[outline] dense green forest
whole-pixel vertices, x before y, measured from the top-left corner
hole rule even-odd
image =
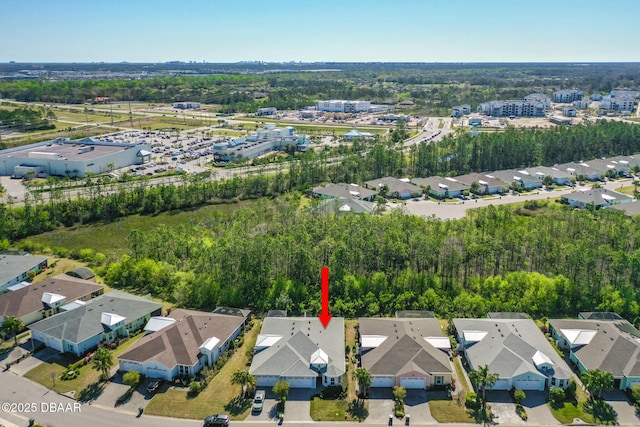
[[[614,211],[574,211],[562,206],[530,203],[515,211],[508,207],[491,207],[472,211],[464,220],[452,221],[425,219],[396,212],[384,216],[315,214],[313,207],[300,209],[298,197],[290,195],[275,201],[265,201],[252,209],[243,209],[232,215],[215,215],[190,224],[133,232],[129,238],[130,253],[105,269],[104,276],[109,286],[137,289],[189,307],[210,308],[218,304],[250,307],[260,313],[273,308],[287,309],[294,314],[314,314],[320,311],[320,270],[323,265],[330,267],[332,312],[342,316],[388,315],[399,309],[431,309],[444,316],[482,316],[488,311],[525,311],[535,316],[572,315],[581,310],[611,310],[633,319],[639,314],[640,255],[639,222]]]
[[[108,193],[106,185],[91,181],[77,199],[71,199],[65,195],[64,187],[54,180],[43,188],[53,195],[46,203],[42,201],[42,193],[35,191],[27,195],[24,206],[15,207],[0,203],[0,240],[5,238],[12,241],[63,226],[101,221],[110,221],[132,214],[148,214],[195,207],[228,200],[279,196],[293,190],[304,192],[323,182],[360,182],[385,176],[412,176],[451,175],[511,168],[640,152],[640,126],[608,121],[603,121],[593,125],[543,130],[512,130],[502,133],[483,134],[477,137],[462,135],[456,138],[450,137],[437,144],[421,144],[406,154],[395,144],[378,142],[371,146],[357,145],[336,164],[328,165],[327,152],[317,153],[310,151],[291,163],[289,168],[267,173],[259,171],[250,177],[216,181],[206,176],[182,176],[183,185],[150,186],[146,180],[122,184],[119,191],[114,194]]]
[[[6,110],[0,109],[0,131],[18,131],[22,132],[38,130],[54,129],[55,127],[51,121],[55,119],[55,115],[50,109],[44,108],[31,108],[23,107],[12,110]]]
[[[184,100],[223,105],[223,112],[255,112],[260,106],[272,106],[281,109],[296,109],[313,104],[320,99],[364,99],[382,103],[394,103],[406,99],[414,100],[414,111],[437,115],[448,115],[450,106],[467,103],[475,108],[479,103],[494,99],[518,99],[531,92],[550,92],[559,88],[578,87],[589,93],[608,92],[617,87],[640,87],[640,66],[636,64],[584,64],[580,66],[572,64],[335,64],[300,64],[276,67],[262,64],[171,64],[166,66],[147,64],[73,64],[73,70],[102,71],[151,72],[148,78],[117,78],[111,79],[67,80],[49,79],[47,74],[36,80],[0,80],[0,94],[6,97],[28,102],[50,102],[81,103],[99,96],[107,96],[116,102],[132,100],[163,103]],[[254,99],[254,92],[267,93],[267,98]],[[47,69],[56,70],[53,65]]]

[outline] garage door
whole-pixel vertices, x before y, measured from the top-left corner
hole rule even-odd
[[[394,385],[394,377],[392,376],[376,376],[371,378],[371,387],[393,387]]]
[[[146,372],[146,376],[150,378],[169,379],[170,377],[167,371],[167,370],[155,367],[147,367]]]
[[[60,352],[62,352],[62,341],[54,338],[48,337],[47,340],[47,346],[59,351]]]
[[[510,389],[509,383],[509,379],[498,379],[494,385],[491,389],[492,390],[506,390]]]
[[[256,376],[256,382],[258,386],[272,386],[276,384],[276,382],[281,378],[278,376]]]
[[[518,379],[514,381],[514,386],[516,389],[525,390],[539,390],[541,387],[541,381],[539,380],[530,380]]]
[[[406,389],[426,389],[426,379],[424,378],[418,378],[406,377],[400,379],[400,385],[404,387]]]
[[[312,378],[304,377],[285,377],[285,381],[289,382],[291,388],[315,388],[315,378],[311,377]]]

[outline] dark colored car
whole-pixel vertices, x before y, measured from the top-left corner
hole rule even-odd
[[[157,380],[157,381],[151,381],[147,387],[147,391],[150,393],[155,393],[158,389],[160,386],[162,382],[161,380]]]
[[[229,425],[229,419],[228,415],[222,414],[215,414],[209,416],[205,418],[204,423],[204,427],[225,427]]]

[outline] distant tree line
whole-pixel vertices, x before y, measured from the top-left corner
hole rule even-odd
[[[23,107],[12,110],[8,110],[0,109],[0,132],[4,131],[13,132],[11,131],[25,132],[37,130],[43,130],[56,128],[51,121],[55,119],[55,115],[49,108],[34,108]]]

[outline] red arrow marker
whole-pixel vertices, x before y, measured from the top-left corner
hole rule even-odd
[[[329,313],[329,272],[327,267],[323,267],[321,276],[322,280],[322,313],[318,315],[323,326],[326,329],[332,317]]]

